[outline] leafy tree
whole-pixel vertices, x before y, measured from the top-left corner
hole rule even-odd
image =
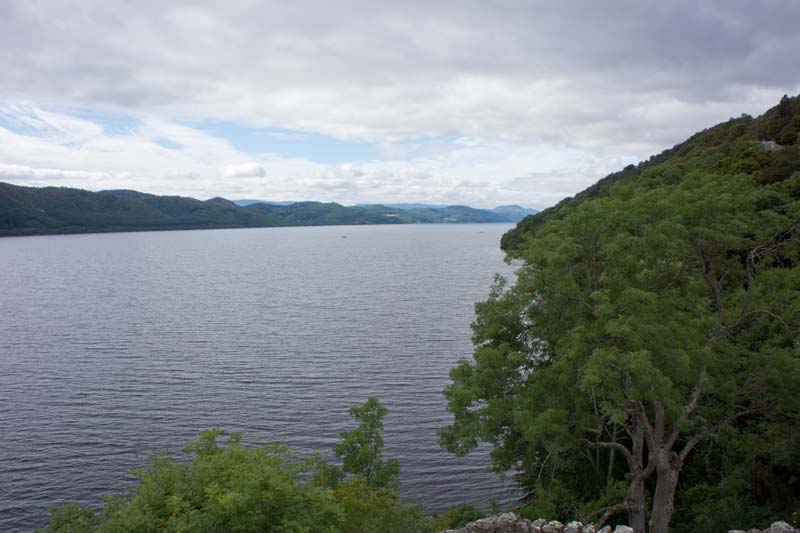
[[[468,504],[462,504],[455,507],[449,508],[435,516],[431,520],[427,525],[426,531],[442,531],[452,529],[459,529],[468,523],[484,517],[486,513],[472,505]]]
[[[390,459],[384,463],[382,458],[381,449],[383,445],[381,434],[383,427],[383,419],[387,413],[387,409],[374,397],[370,397],[362,406],[352,407],[349,412],[360,423],[355,429],[341,432],[342,442],[334,448],[335,455],[343,460],[343,468],[344,472],[363,477],[367,485],[374,488],[386,487],[396,489],[399,483],[399,462],[395,459]]]
[[[55,533],[88,533],[94,531],[97,526],[98,522],[96,515],[92,510],[81,506],[76,502],[70,502],[61,506],[53,507],[50,511],[50,521],[47,531]]]
[[[560,505],[572,501],[573,508],[594,506],[599,523],[623,511],[636,531],[668,531],[679,482],[699,446],[723,439],[728,434],[789,427],[800,422],[800,406],[792,391],[800,375],[800,353],[797,342],[800,327],[800,213],[798,167],[785,168],[786,157],[765,152],[746,137],[754,126],[744,117],[704,133],[638,167],[629,168],[555,208],[525,220],[504,243],[524,263],[512,287],[499,279],[487,301],[476,306],[474,361],[463,360],[451,373],[453,383],[444,391],[455,422],[441,432],[441,443],[455,453],[466,453],[482,441],[494,444],[493,461],[497,470],[518,469],[531,498],[541,503],[554,493]],[[781,157],[781,179],[759,180],[761,167]],[[800,462],[788,466],[800,473]]]
[[[355,476],[337,486],[333,491],[336,499],[343,509],[343,524],[342,531],[348,533],[376,533],[395,532],[400,533],[420,531],[428,531],[423,527],[424,522],[420,508],[416,506],[406,506],[401,503],[396,491],[387,487],[375,488],[369,485],[363,476]]]
[[[50,521],[42,532],[77,533],[99,532],[116,533],[141,532],[249,532],[412,533],[425,531],[425,521],[419,507],[403,505],[397,494],[397,461],[383,463],[380,457],[382,418],[387,411],[372,397],[367,403],[350,411],[362,422],[356,430],[342,433],[345,441],[342,445],[347,472],[355,474],[345,481],[340,468],[321,461],[318,456],[306,461],[296,461],[286,446],[280,444],[252,447],[243,446],[240,433],[231,434],[224,444],[219,443],[224,434],[218,429],[203,431],[199,438],[183,447],[184,461],[163,453],[153,455],[145,466],[134,471],[137,482],[126,494],[107,498],[104,507],[98,512],[74,502],[49,509]]]
[[[281,445],[247,448],[241,442],[241,434],[231,434],[225,447],[219,445],[220,429],[202,432],[199,439],[185,446],[183,450],[191,460],[186,462],[178,461],[165,454],[155,454],[145,467],[134,472],[138,480],[129,497],[111,498],[102,512],[99,531],[170,531],[181,532],[204,531],[338,531],[342,513],[331,494],[312,484],[299,481],[297,477],[302,471],[301,464],[291,463],[289,450]]]

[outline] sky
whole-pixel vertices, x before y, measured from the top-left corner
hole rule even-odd
[[[0,2],[0,181],[33,186],[65,186],[96,190],[121,188],[199,198],[336,201],[343,204],[417,202],[488,207],[513,203],[540,209],[576,193],[611,172],[670,147],[699,130],[745,113],[757,115],[776,104],[783,94],[800,94],[800,2],[795,0],[617,1],[310,1],[4,0]]]

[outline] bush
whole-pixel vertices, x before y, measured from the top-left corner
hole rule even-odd
[[[356,456],[358,466],[344,469],[320,460],[296,461],[286,446],[279,444],[251,447],[244,446],[240,433],[229,434],[226,443],[220,443],[225,434],[219,429],[204,430],[197,439],[181,448],[186,460],[179,460],[165,453],[154,454],[143,467],[134,471],[137,481],[126,496],[107,497],[105,506],[99,512],[74,502],[49,509],[50,521],[41,531],[50,533],[123,532],[247,532],[382,533],[424,531],[424,521],[419,507],[402,505],[396,491],[397,481],[397,462],[383,463],[379,453],[381,420],[387,411],[373,397],[364,405],[351,411],[363,423],[355,430],[341,434],[350,445],[343,448],[345,461]]]

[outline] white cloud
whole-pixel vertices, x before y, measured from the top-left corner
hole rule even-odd
[[[64,181],[75,182],[75,181],[86,182],[111,179],[112,177],[108,173],[74,170],[69,170],[46,168],[34,168],[22,165],[18,165],[0,164],[0,179],[5,180],[22,181],[29,184],[34,185],[60,181]],[[119,176],[123,178],[129,177],[128,175]]]
[[[222,140],[192,128],[140,114],[138,126],[123,134],[109,134],[92,122],[31,107],[15,109],[19,121],[37,125],[36,134],[20,134],[0,127],[0,161],[15,161],[0,164],[0,180],[29,185],[63,185],[92,189],[131,188],[151,193],[188,195],[204,198],[220,195],[235,199],[242,197],[282,200],[313,199],[346,203],[420,201],[435,203],[462,203],[487,207],[502,203],[519,202],[540,208],[586,186],[605,174],[629,162],[615,157],[598,157],[589,152],[557,145],[534,145],[464,136],[411,158],[368,161],[333,165],[265,153],[255,160]],[[181,144],[178,150],[163,147],[156,142],[165,137]],[[531,169],[540,169],[538,182],[529,182],[518,176],[531,174]]]
[[[236,165],[226,165],[221,170],[221,175],[225,178],[262,178],[266,176],[266,172],[263,166],[258,163],[252,162]]]

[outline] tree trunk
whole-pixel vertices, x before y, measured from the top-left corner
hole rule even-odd
[[[645,533],[645,514],[644,507],[645,501],[644,480],[640,479],[636,476],[629,486],[626,502],[628,510],[628,525],[637,533]]]
[[[645,490],[644,483],[653,468],[644,468],[644,432],[642,426],[636,426],[631,433],[631,453],[629,457],[629,465],[632,477],[628,490],[626,501],[628,509],[628,517],[629,525],[637,533],[645,533]]]
[[[662,449],[657,452],[656,475],[656,486],[653,498],[653,505],[650,520],[650,533],[668,533],[670,521],[674,508],[674,498],[682,463],[679,457],[671,450]]]

